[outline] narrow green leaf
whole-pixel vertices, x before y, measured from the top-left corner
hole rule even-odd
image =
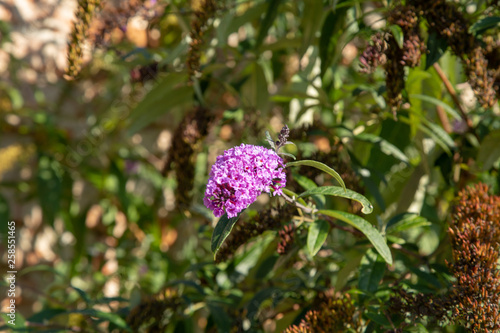
[[[257,292],[252,299],[248,302],[247,309],[247,318],[251,320],[251,321],[255,321],[259,311],[261,304],[267,299],[271,298],[274,304],[279,298],[284,296],[284,292],[278,288],[274,287],[268,287]]]
[[[500,130],[496,130],[491,132],[482,140],[477,156],[477,163],[481,170],[485,171],[489,170],[500,157]]]
[[[365,214],[370,214],[373,210],[373,206],[367,198],[360,194],[356,192],[349,189],[345,191],[340,187],[336,186],[321,186],[323,187],[312,188],[300,194],[300,197],[303,197],[313,195],[324,195],[337,196],[357,201],[362,204],[362,212]]]
[[[295,198],[298,202],[305,206],[307,206],[307,204],[303,199],[299,197],[299,195],[292,191],[286,188],[282,188],[282,192],[287,195],[291,197],[291,198]]]
[[[214,259],[220,247],[223,243],[230,233],[234,225],[238,221],[241,211],[237,216],[229,219],[226,213],[220,218],[216,226],[212,235],[211,244],[211,249],[214,254]]]
[[[264,2],[256,3],[252,6],[246,10],[239,16],[235,16],[234,11],[228,11],[227,15],[231,16],[232,20],[228,25],[227,23],[227,28],[224,35],[221,35],[221,40],[227,41],[227,37],[232,33],[236,32],[239,28],[248,23],[254,21],[258,20],[266,9],[268,3]]]
[[[244,84],[242,85],[240,93],[241,99],[243,106],[254,109],[259,110],[263,112],[267,111],[268,106],[269,102],[269,93],[267,88],[268,84],[262,66],[256,62],[252,62],[248,67],[249,75]]]
[[[8,222],[11,222],[10,217],[11,219],[10,213],[9,204],[5,197],[0,194],[0,221],[5,221],[2,223],[0,223],[0,236],[6,235],[8,231]]]
[[[329,11],[322,26],[319,44],[319,56],[321,60],[321,76],[325,74],[326,70],[331,64],[335,55],[340,34],[342,33],[346,18],[348,6]]]
[[[232,320],[223,308],[217,304],[213,302],[209,302],[208,301],[207,306],[214,321],[216,325],[217,329],[217,331],[222,333],[229,332],[231,329],[231,324]]]
[[[260,23],[260,27],[256,42],[255,48],[258,49],[267,35],[268,31],[271,27],[278,13],[278,9],[281,2],[281,0],[268,0],[268,8],[263,20]]]
[[[366,312],[363,314],[373,322],[378,323],[376,324],[388,326],[390,325],[390,323],[386,317],[380,314],[373,312]]]
[[[282,155],[295,159],[293,160],[296,160],[296,158],[293,154],[282,152],[281,152],[277,154]]]
[[[450,115],[456,119],[461,119],[459,113],[447,104],[444,102],[434,97],[418,94],[413,94],[409,95],[410,99],[414,98],[431,103],[435,105],[443,107],[444,110]]]
[[[114,313],[105,312],[93,309],[85,309],[81,310],[71,310],[67,312],[70,313],[79,313],[81,314],[99,318],[110,322],[114,324],[120,328],[125,330],[129,332],[131,332],[130,328],[127,324],[125,320],[118,315]]]
[[[409,164],[409,160],[405,154],[397,147],[393,144],[386,140],[378,136],[368,133],[361,133],[354,137],[356,139],[373,143],[379,145],[381,151],[385,154],[390,155],[396,158],[405,163]]]
[[[47,321],[59,315],[67,313],[67,309],[61,308],[46,308],[36,313],[30,317],[28,319],[29,322],[38,323],[43,323],[45,319],[46,322]]]
[[[402,49],[403,47],[404,39],[404,35],[402,30],[400,26],[396,25],[392,25],[389,27],[395,40],[399,48]]]
[[[11,329],[8,331],[13,332],[18,331],[23,332],[27,332],[32,331],[26,327],[26,321],[24,317],[20,312],[21,311],[16,311],[15,316],[15,320],[13,323],[11,322],[12,318],[6,313],[0,313],[0,318],[4,320],[2,321],[6,324],[1,326],[0,327],[0,332],[7,332],[7,329]]]
[[[316,183],[307,177],[296,173],[295,172],[291,175],[293,175],[293,179],[303,188],[306,190],[312,189],[318,187]]]
[[[317,161],[309,160],[303,160],[299,161],[296,161],[287,163],[286,166],[298,166],[302,165],[314,167],[330,175],[336,179],[341,185],[345,192],[346,191],[347,191],[345,184],[341,177],[336,171],[325,164],[322,163]]]
[[[489,16],[483,18],[472,25],[469,30],[475,35],[479,35],[488,30],[492,28],[496,28],[500,27],[500,17],[496,16]]]
[[[309,253],[313,256],[315,256],[322,246],[326,239],[330,230],[330,225],[327,221],[323,220],[316,220],[310,224],[308,231],[307,242],[307,246]]]
[[[159,117],[169,112],[173,108],[192,103],[194,94],[193,87],[187,85],[187,78],[186,74],[172,73],[162,79],[138,104],[131,112],[130,117],[131,124],[128,130],[129,135],[133,134],[140,130],[154,121]]]
[[[299,50],[299,58],[301,58],[307,50],[309,46],[313,43],[316,33],[319,29],[321,24],[321,20],[318,16],[318,13],[322,13],[323,5],[323,0],[305,0],[301,23],[302,33],[302,41],[301,46]]]
[[[55,218],[59,212],[62,193],[62,169],[57,161],[53,160],[47,156],[41,155],[38,163],[37,184],[38,196],[43,213],[43,218],[46,223],[53,225]]]
[[[429,134],[435,139],[437,144],[438,144],[449,154],[451,154],[451,150],[456,147],[455,143],[448,133],[440,126],[438,124],[431,122],[424,118],[422,118],[422,124],[426,126],[424,128],[422,125],[421,129]],[[423,130],[425,128],[430,131]]]
[[[369,222],[362,218],[356,215],[340,211],[330,210],[320,210],[316,213],[325,215],[336,218],[354,227],[362,232],[369,240],[373,245],[378,252],[387,263],[387,264],[392,265],[392,258],[390,250],[384,238],[377,229],[372,226]]]
[[[266,139],[270,145],[275,151],[276,149],[276,145],[269,132],[270,131],[266,131],[265,133],[266,137]]]
[[[369,293],[373,293],[378,290],[378,286],[384,274],[385,270],[385,264],[381,257],[372,249],[368,249],[363,258],[361,259],[359,280],[358,283],[359,289]]]
[[[429,221],[423,217],[413,213],[402,213],[395,216],[387,223],[386,233],[395,233],[414,228],[432,225]]]
[[[423,268],[419,267],[409,267],[410,271],[416,275],[424,286],[425,285],[431,286],[437,289],[439,289],[443,287],[437,276],[431,273],[425,271]]]
[[[426,70],[432,66],[435,63],[443,56],[446,51],[447,47],[448,47],[447,40],[441,37],[435,32],[431,32],[428,38],[427,45],[428,53],[426,56],[426,61],[425,68]]]

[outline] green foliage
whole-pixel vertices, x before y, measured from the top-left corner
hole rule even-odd
[[[105,27],[102,34],[81,42],[81,46],[92,44],[91,60],[83,66],[79,79],[69,82],[58,71],[29,80],[28,58],[16,58],[11,42],[18,38],[14,22],[0,22],[0,47],[10,55],[5,83],[0,83],[0,249],[4,250],[8,233],[6,221],[16,221],[17,282],[23,296],[16,298],[16,325],[9,324],[8,312],[0,313],[0,330],[44,332],[321,332],[339,326],[350,332],[464,332],[466,323],[443,320],[410,305],[430,294],[451,295],[458,273],[451,269],[454,257],[448,230],[457,193],[471,183],[484,182],[497,195],[500,188],[500,124],[498,101],[489,107],[481,102],[481,81],[499,95],[489,67],[498,65],[499,10],[489,2],[441,1],[436,8],[459,14],[456,32],[444,22],[431,21],[425,8],[415,14],[418,18],[419,40],[406,29],[399,9],[426,1],[376,2],[357,0],[184,1],[150,2],[115,12],[104,6],[93,15],[96,25]],[[216,219],[202,202],[211,166],[224,150],[243,143],[261,145],[274,150],[286,161],[287,184],[282,196],[263,195],[236,217]],[[386,77],[401,79],[401,106],[394,110]],[[135,33],[145,38],[142,44],[133,38],[132,17],[140,17],[146,28]],[[381,57],[379,65],[362,71],[369,50]],[[290,127],[289,141],[275,141],[285,123]],[[400,65],[417,53],[420,63]],[[454,38],[459,32],[468,36],[459,46]],[[1,280],[0,292],[5,298],[8,282]],[[394,307],[403,303],[410,310],[404,313]],[[390,76],[402,65],[400,76]],[[459,50],[471,44],[475,51]],[[130,22],[124,34],[122,22]]]

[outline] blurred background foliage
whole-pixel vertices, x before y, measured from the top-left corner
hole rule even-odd
[[[481,290],[496,290],[499,283],[496,264],[498,240],[482,239],[500,227],[498,196],[500,182],[499,53],[499,1],[230,0],[38,1],[6,1],[0,2],[0,132],[0,244],[5,248],[7,221],[16,220],[17,248],[17,321],[12,330],[50,332],[322,332],[347,331],[364,332],[489,331],[499,327],[498,300]],[[299,157],[323,162],[341,173],[347,187],[363,194],[373,202],[374,212],[365,216],[387,239],[395,263],[388,267],[363,236],[342,221],[335,221],[316,257],[307,252],[308,217],[279,199],[264,195],[244,213],[215,261],[209,247],[215,218],[201,203],[210,166],[225,149],[244,143],[266,146],[265,130],[275,135],[285,123],[291,128],[290,140],[297,144],[285,148]],[[309,168],[288,169],[288,188],[296,193],[334,181]],[[346,200],[315,196],[314,204],[361,215],[361,206]],[[467,185],[479,182],[486,184],[481,189],[455,199]],[[451,240],[472,225],[485,232]],[[485,243],[494,250],[459,256]],[[0,327],[7,328],[7,316],[1,315]],[[5,250],[0,267],[7,272]],[[466,291],[461,287],[465,280],[473,285]],[[440,311],[431,307],[431,294]],[[473,257],[482,259],[467,266]]]

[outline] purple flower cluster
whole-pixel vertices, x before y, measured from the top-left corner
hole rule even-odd
[[[216,217],[221,217],[226,210],[228,218],[235,217],[240,212],[254,202],[261,193],[265,192],[269,193],[272,188],[274,195],[282,195],[282,189],[286,184],[286,178],[283,159],[274,151],[263,147],[250,145],[241,144],[240,146],[229,149],[222,155],[218,156],[216,162],[212,167],[205,194],[204,203],[207,208],[211,209]]]

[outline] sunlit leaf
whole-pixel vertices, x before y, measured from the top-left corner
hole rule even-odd
[[[282,192],[288,196],[295,199],[296,200],[300,203],[305,206],[307,206],[307,204],[303,199],[299,197],[299,195],[292,191],[286,188],[282,188]]]
[[[490,29],[495,28],[499,28],[500,26],[500,17],[496,16],[488,16],[481,19],[472,25],[469,30],[475,35],[479,35]]]

